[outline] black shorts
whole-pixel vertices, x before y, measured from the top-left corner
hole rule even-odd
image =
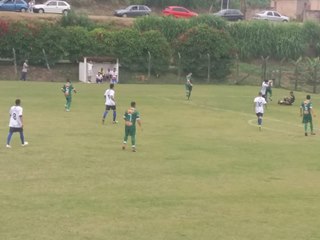
[[[255,114],[257,115],[255,116],[259,117],[263,117],[263,113],[259,112]]]
[[[110,109],[115,111],[116,110],[116,106],[114,105],[106,105],[106,110],[110,110]]]
[[[18,128],[10,127],[9,130],[9,132],[13,133],[16,132],[23,132],[23,128]]]

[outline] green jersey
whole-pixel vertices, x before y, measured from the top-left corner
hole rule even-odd
[[[72,84],[65,84],[61,89],[63,93],[64,93],[66,97],[71,97],[72,93],[74,90],[74,88]]]
[[[125,121],[126,125],[126,126],[130,127],[132,127],[130,126],[135,127],[136,123],[137,122],[135,121],[140,119],[140,115],[138,111],[134,108],[129,108],[125,113],[123,117]]]
[[[306,101],[302,102],[301,107],[303,115],[302,123],[303,121],[303,123],[312,122],[312,117],[311,113],[312,105],[311,101],[305,100]]]

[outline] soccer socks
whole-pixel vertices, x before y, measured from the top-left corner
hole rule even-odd
[[[105,119],[108,113],[108,111],[105,111],[103,115],[103,119]]]
[[[262,124],[262,118],[259,117],[258,120],[258,125],[261,126]]]
[[[24,140],[24,136],[23,132],[20,132],[20,139],[22,144],[26,143],[25,142]]]
[[[8,136],[7,137],[7,145],[10,145],[11,138],[13,134],[13,132],[9,132]]]
[[[113,111],[113,122],[117,121],[116,120],[116,115],[117,117],[116,111]]]

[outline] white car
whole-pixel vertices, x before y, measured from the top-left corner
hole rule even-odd
[[[276,11],[271,11],[267,10],[255,14],[253,18],[253,19],[262,20],[274,21],[283,22],[289,22],[289,17],[283,15]]]
[[[36,13],[55,13],[67,15],[68,13],[71,9],[70,5],[65,1],[60,1],[50,0],[42,4],[35,4],[33,7],[33,12]]]

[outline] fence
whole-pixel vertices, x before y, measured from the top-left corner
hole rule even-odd
[[[319,58],[309,59],[304,59],[300,58],[294,61],[284,59],[280,61],[275,61],[267,57],[263,57],[247,62],[241,62],[236,56],[233,60],[233,64],[230,67],[230,73],[224,78],[217,78],[216,71],[217,68],[216,63],[212,62],[212,56],[209,54],[201,56],[195,67],[190,65],[190,69],[195,69],[199,74],[193,74],[193,80],[198,84],[224,83],[228,84],[247,85],[255,85],[260,86],[264,79],[274,79],[274,87],[279,87],[297,91],[304,91],[316,93],[319,92],[320,76],[320,62]],[[169,67],[148,52],[145,57],[136,59],[136,63],[132,64],[126,62],[125,59],[119,59],[120,82],[123,83],[135,82],[140,83],[166,83],[179,84],[184,83],[186,74],[191,71],[185,68],[183,64],[185,60],[179,53],[171,61]],[[64,81],[68,78],[78,82],[79,76],[79,63],[60,63],[50,66],[47,60],[42,66],[34,65],[29,61],[30,68],[28,74],[28,79],[36,81]],[[22,67],[22,63],[17,63],[14,49],[12,59],[0,59],[0,80],[16,80],[20,78],[19,74]],[[43,49],[43,55],[38,57],[46,59],[50,58]],[[97,74],[93,72],[93,77]]]

